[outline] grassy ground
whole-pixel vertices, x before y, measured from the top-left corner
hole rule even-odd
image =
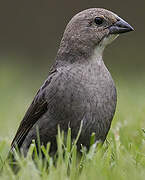
[[[42,148],[46,155],[45,162],[41,162],[41,158],[35,157],[35,164],[32,160],[31,155],[33,150],[35,150],[34,145],[31,146],[27,159],[17,157],[20,168],[18,175],[13,174],[7,163],[5,165],[0,175],[0,179],[4,180],[19,179],[35,180],[39,179],[62,180],[68,179],[77,180],[92,180],[96,179],[111,180],[122,180],[127,179],[136,180],[145,179],[145,99],[144,92],[145,86],[143,83],[145,79],[141,79],[136,76],[131,78],[124,75],[120,76],[123,78],[118,77],[114,72],[118,93],[118,101],[117,110],[112,125],[111,129],[108,135],[107,140],[103,146],[96,149],[93,145],[89,152],[87,152],[83,148],[83,156],[77,155],[75,143],[72,149],[70,147],[70,140],[68,135],[67,143],[65,147],[65,155],[63,159],[62,154],[62,150],[61,146],[63,143],[63,137],[60,135],[58,139],[59,148],[58,153],[58,159],[54,161],[54,160],[46,154],[49,149],[49,144],[47,149]],[[0,122],[0,167],[2,167],[2,163],[5,159],[9,150],[11,141],[21,120],[37,89],[43,81],[44,77],[39,78],[38,74],[29,78],[30,74],[28,73],[25,74],[17,68],[7,66],[0,68]],[[45,166],[49,162],[49,167]]]

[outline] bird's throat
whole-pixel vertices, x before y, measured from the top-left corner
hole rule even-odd
[[[96,62],[98,62],[99,65],[102,60],[103,53],[106,46],[108,45],[118,37],[118,35],[108,35],[107,37],[103,38],[99,44],[97,45],[93,51],[91,58],[91,61]]]

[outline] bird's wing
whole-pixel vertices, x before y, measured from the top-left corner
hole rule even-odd
[[[47,107],[48,103],[45,98],[45,93],[46,87],[50,85],[52,78],[57,74],[57,70],[55,69],[51,71],[48,77],[48,78],[43,85],[39,90],[36,95],[33,101],[27,111],[22,121],[21,122],[16,134],[11,144],[11,150],[17,146],[19,148],[20,148],[23,142],[29,131],[32,127],[43,114],[47,111]]]

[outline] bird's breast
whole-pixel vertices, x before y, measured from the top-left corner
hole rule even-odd
[[[55,117],[58,113],[58,117],[59,119],[63,119],[74,120],[81,119],[85,113],[89,113],[95,115],[97,119],[101,119],[105,116],[109,118],[110,117],[111,117],[115,110],[116,102],[116,91],[114,83],[110,74],[105,66],[106,65],[101,66],[97,66],[91,65],[89,66],[84,66],[70,67],[67,69],[63,70],[63,73],[61,74],[60,81],[58,77],[57,88],[56,86],[57,90],[53,104],[53,111],[55,111]]]

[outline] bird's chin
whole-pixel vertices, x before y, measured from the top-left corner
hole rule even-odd
[[[106,46],[112,43],[119,35],[120,34],[110,34],[106,36],[105,36],[101,42],[101,45],[105,47]]]

